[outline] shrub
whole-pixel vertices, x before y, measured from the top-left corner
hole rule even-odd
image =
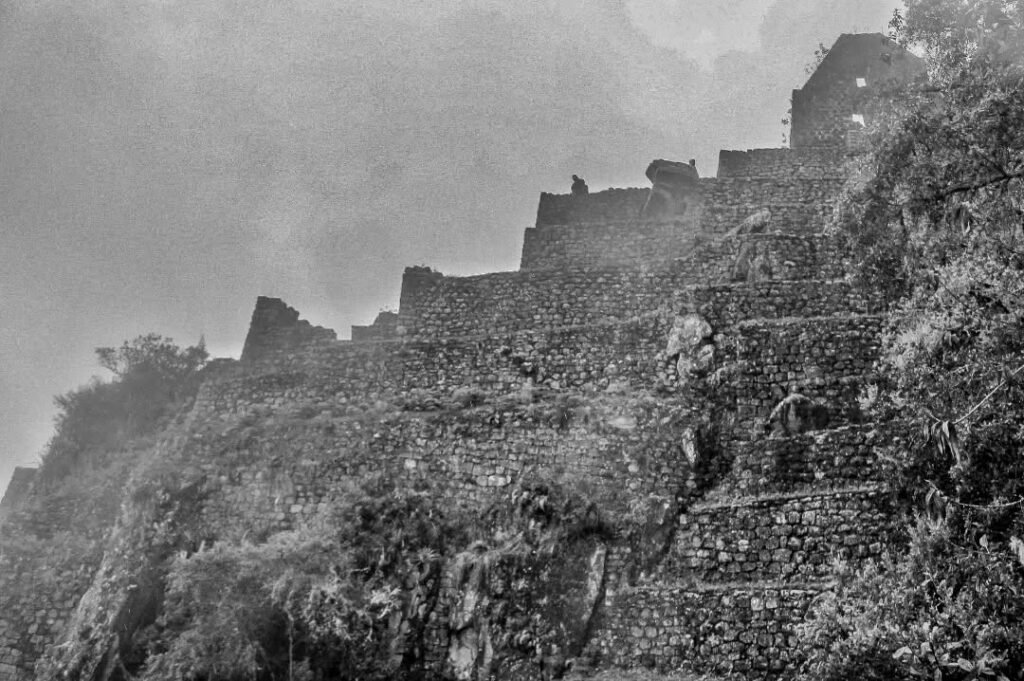
[[[58,411],[55,420],[55,432],[43,457],[40,479],[47,483],[61,479],[84,463],[101,461],[104,455],[124,447],[131,440],[155,433],[167,424],[172,416],[193,398],[199,383],[199,372],[208,357],[202,341],[198,345],[183,349],[179,348],[170,340],[152,333],[126,342],[119,348],[96,348],[100,365],[114,373],[115,379],[110,382],[95,378],[86,385],[54,398]]]

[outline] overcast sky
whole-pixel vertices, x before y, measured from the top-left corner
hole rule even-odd
[[[402,269],[422,263],[454,275],[514,269],[540,191],[567,192],[573,172],[582,175],[593,190],[614,186],[647,186],[643,173],[652,158],[697,159],[702,175],[714,174],[718,149],[780,146],[790,90],[801,85],[818,42],[830,44],[843,32],[883,31],[896,3],[884,0],[307,0],[9,0],[0,7],[0,286],[0,492],[14,467],[36,462],[52,428],[52,398],[101,373],[92,349],[152,331],[192,345],[203,333],[214,355],[238,355],[257,294],[282,297],[311,320],[348,336],[349,324],[369,323],[381,308],[396,308]]]

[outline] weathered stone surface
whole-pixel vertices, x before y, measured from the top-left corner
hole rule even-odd
[[[746,243],[741,248],[734,261],[730,275],[730,281],[748,283],[752,284],[770,280],[773,276],[772,266],[768,255],[754,243]]]
[[[678,379],[684,385],[692,376],[705,374],[713,368],[715,355],[711,338],[713,333],[711,325],[700,315],[691,314],[675,318],[666,346],[665,355],[674,360]]]
[[[802,394],[794,393],[783,398],[774,408],[768,418],[764,430],[783,435],[793,435],[826,428],[830,420],[829,408],[819,401],[813,400]]]
[[[645,174],[652,183],[650,194],[640,214],[643,219],[665,219],[686,214],[688,210],[692,210],[699,201],[699,175],[695,166],[690,164],[659,159],[652,162],[648,167]]]
[[[702,316],[694,314],[676,317],[670,332],[664,353],[669,357],[685,353],[691,353],[712,336],[713,331],[711,326]]]
[[[522,271],[463,277],[437,277],[429,287],[403,290],[402,324],[410,336],[435,338],[457,336],[500,334],[596,324],[666,308],[677,310],[690,303],[717,329],[754,316],[765,317],[809,316],[879,311],[883,306],[880,296],[866,293],[838,279],[842,273],[832,240],[818,239],[808,240],[773,234],[717,240],[705,243],[668,270],[615,269]],[[736,274],[736,259],[757,260],[750,286],[729,285],[733,278],[746,285],[747,268]]]
[[[772,213],[770,208],[766,207],[751,214],[747,217],[735,228],[727,233],[731,236],[743,234],[759,234],[767,231],[772,221]]]

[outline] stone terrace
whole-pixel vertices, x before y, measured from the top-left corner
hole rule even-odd
[[[535,226],[525,230],[520,271],[459,278],[420,267],[405,271],[399,312],[352,334],[356,341],[338,341],[333,331],[311,325],[279,299],[259,298],[240,362],[220,361],[209,367],[183,437],[165,453],[210,482],[198,520],[211,537],[240,539],[294,526],[330,503],[347,484],[380,470],[413,484],[426,479],[440,486],[456,505],[482,509],[529,471],[571,476],[592,490],[605,512],[618,517],[639,501],[663,500],[669,533],[658,554],[644,557],[626,540],[609,545],[592,629],[576,669],[687,668],[763,679],[791,675],[802,656],[793,630],[828,583],[833,560],[861,561],[878,555],[889,540],[891,518],[885,468],[875,453],[885,431],[863,421],[858,398],[878,353],[884,301],[847,284],[843,255],[824,230],[843,182],[852,109],[873,91],[858,84],[918,68],[910,55],[880,63],[881,35],[842,36],[795,102],[793,137],[799,148],[721,151],[717,177],[692,181],[667,213],[647,214],[651,189],[611,189],[583,196],[541,194]],[[41,650],[53,641],[88,584],[97,555],[73,569],[47,543],[58,535],[33,528],[31,499],[3,526],[26,546],[0,555],[0,681],[26,681]],[[813,419],[794,411],[767,420],[796,396],[813,405]],[[685,326],[711,329],[689,350],[678,347]],[[94,510],[112,523],[118,494],[110,493]],[[48,527],[73,528],[74,516],[55,519]],[[709,422],[716,428],[706,443],[698,435]]]
[[[612,547],[601,624],[590,643],[585,662],[593,668],[644,666],[671,669],[684,662],[695,669],[759,676],[785,675],[800,658],[791,634],[815,595],[829,586],[829,567],[839,558],[855,562],[878,556],[888,541],[891,514],[883,470],[874,456],[875,430],[861,421],[857,397],[878,353],[883,301],[846,283],[842,256],[833,240],[808,227],[823,224],[840,181],[824,154],[758,149],[727,156],[728,180],[703,182],[711,198],[723,187],[737,187],[739,200],[714,199],[697,220],[612,222],[642,204],[635,190],[579,197],[542,197],[537,227],[528,230],[521,271],[451,278],[422,267],[406,270],[397,325],[391,334],[364,342],[344,342],[301,322],[278,301],[261,299],[243,368],[224,376],[207,398],[219,413],[274,408],[281,395],[329,408],[322,395],[368,395],[394,402],[415,389],[437,402],[466,385],[509,397],[530,386],[590,400],[615,386],[693,409],[692,381],[678,371],[666,345],[678,319],[696,313],[712,327],[715,371],[726,377],[713,389],[730,425],[721,436],[717,477],[696,491],[693,464],[644,431],[655,422],[646,414],[617,414],[632,426],[605,436],[596,450],[587,426],[543,430],[513,409],[474,439],[465,431],[431,431],[414,420],[391,428],[402,444],[379,450],[408,453],[392,463],[401,475],[428,475],[453,480],[452,498],[477,505],[508,487],[524,469],[571,470],[598,490],[625,486],[635,493],[677,498],[681,503],[673,540],[659,563],[638,574],[628,546]],[[765,422],[780,400],[795,391],[819,403],[827,418],[822,430],[766,435]],[[766,207],[785,218],[763,233],[743,233],[742,220]],[[779,206],[816,206],[814,220],[797,220]],[[312,487],[332,478],[321,471],[309,479]],[[782,182],[788,162],[795,181]],[[686,429],[669,433],[670,439],[685,437]]]
[[[527,469],[570,470],[597,490],[631,489],[633,493],[679,499],[674,538],[659,563],[638,574],[626,546],[613,547],[602,617],[586,654],[592,667],[673,667],[684,660],[695,669],[772,676],[788,672],[799,658],[791,633],[815,594],[828,587],[829,568],[837,557],[855,562],[879,555],[888,538],[891,509],[874,452],[875,432],[861,422],[857,397],[877,356],[883,301],[846,283],[843,260],[832,239],[819,233],[842,180],[829,156],[811,151],[757,150],[722,154],[726,178],[701,181],[704,203],[699,213],[668,221],[630,218],[644,203],[639,190],[614,190],[583,197],[542,196],[537,227],[527,230],[521,271],[449,278],[426,268],[411,268],[405,273],[397,325],[365,342],[338,342],[329,331],[308,325],[279,300],[260,299],[240,368],[229,367],[205,388],[197,408],[241,415],[305,404],[326,414],[357,407],[358,397],[398,404],[413,392],[432,405],[469,386],[497,399],[537,388],[588,401],[614,387],[694,410],[693,381],[677,369],[667,341],[681,317],[697,314],[711,326],[715,372],[723,376],[713,391],[730,424],[720,436],[719,474],[696,491],[693,463],[666,444],[690,431],[669,431],[667,440],[644,430],[656,422],[651,414],[622,409],[596,418],[610,424],[595,448],[591,423],[538,423],[518,406],[494,412],[487,424],[443,429],[417,416],[403,416],[373,438],[334,421],[329,441],[307,449],[310,463],[320,458],[315,452],[347,448],[349,464],[332,474],[327,459],[299,474],[301,495],[288,509],[268,507],[259,513],[284,527],[329,497],[330,489],[373,458],[398,475],[451,481],[450,495],[460,504],[485,504]],[[765,422],[782,399],[795,391],[818,402],[827,419],[823,431],[766,435]],[[742,222],[767,207],[772,216],[765,232],[746,233]]]

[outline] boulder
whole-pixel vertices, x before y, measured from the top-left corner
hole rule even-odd
[[[662,219],[684,215],[699,192],[699,175],[694,164],[690,164],[659,159],[651,162],[645,173],[652,183],[651,192],[641,212],[641,216],[646,219]]]
[[[701,315],[690,314],[677,317],[670,332],[666,347],[666,356],[670,359],[675,359],[677,375],[684,381],[695,375],[700,376],[706,374],[714,367],[714,346],[712,342],[713,329]]]
[[[690,314],[683,316],[677,316],[669,335],[665,352],[669,358],[683,353],[690,353],[701,345],[712,336],[713,331],[711,326],[702,316],[695,314]]]
[[[648,167],[645,174],[654,185],[662,184],[676,186],[684,184],[695,184],[700,177],[694,164],[672,161],[661,159],[655,159]]]
[[[700,346],[691,353],[681,353],[677,361],[676,366],[678,375],[682,377],[689,375],[705,375],[713,368],[714,360],[714,345],[709,343]]]

